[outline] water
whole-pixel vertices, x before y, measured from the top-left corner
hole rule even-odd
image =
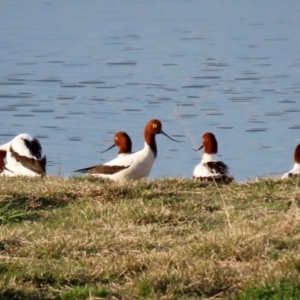
[[[215,133],[219,143],[220,158],[229,165],[238,182],[257,176],[268,176],[277,177],[292,168],[294,149],[300,141],[300,51],[300,1],[294,1],[183,1],[43,1],[17,1],[2,1],[0,13],[0,144],[5,143],[19,133],[26,132],[40,139],[46,152],[48,160],[48,171],[50,175],[72,176],[74,170],[110,160],[116,156],[116,149],[102,154],[98,153],[112,144],[114,132],[125,130],[132,138],[134,152],[143,147],[142,132],[148,120],[155,118],[162,120],[164,132],[184,142],[176,143],[158,135],[158,156],[149,178],[172,176],[191,177],[195,165],[199,163],[201,153],[193,152],[192,148],[200,145],[202,134],[207,131]]]

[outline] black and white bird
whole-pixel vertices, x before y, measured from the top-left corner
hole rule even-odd
[[[205,181],[212,181],[228,183],[234,181],[233,176],[229,173],[229,169],[227,165],[223,162],[217,159],[218,148],[218,144],[214,134],[210,132],[206,132],[202,137],[202,146],[198,150],[202,149],[204,146],[204,153],[202,158],[201,163],[196,166],[193,173],[193,178],[198,179]]]
[[[282,178],[283,179],[295,176],[300,176],[300,144],[297,144],[299,145],[295,148],[294,157],[294,165],[293,169],[283,175]]]
[[[122,131],[115,133],[114,140],[114,144],[107,149],[99,153],[103,153],[113,148],[114,147],[118,147],[119,149],[117,158],[122,157],[128,155],[132,153],[132,143],[131,139],[127,133]],[[97,165],[90,167],[77,170],[74,171],[88,174],[98,176],[98,174],[102,173],[104,168],[108,169],[108,167],[104,167],[103,163],[102,165]]]
[[[46,156],[44,155],[42,147],[38,139],[34,138],[24,132],[23,134],[18,135],[9,142],[0,146],[0,172],[2,176],[15,176],[19,175],[30,176],[44,176],[46,173]],[[7,160],[5,165],[4,158]]]

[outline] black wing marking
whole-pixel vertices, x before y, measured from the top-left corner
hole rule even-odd
[[[28,148],[32,156],[36,157],[39,161],[42,157],[42,148],[40,143],[38,139],[34,138],[34,139],[30,141],[31,140],[24,139],[25,146]]]
[[[224,175],[228,175],[228,166],[224,163],[220,161],[212,161],[205,163],[205,164],[212,173],[218,175],[216,174]]]
[[[100,165],[96,165],[98,166],[94,166],[86,168],[76,170],[73,172],[78,172],[92,174],[103,174],[110,175],[115,174],[123,170],[128,168],[130,166],[118,166]]]

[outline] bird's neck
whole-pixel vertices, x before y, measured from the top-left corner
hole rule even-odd
[[[217,158],[217,154],[212,154],[204,153],[202,157],[202,162],[204,163],[210,161],[215,161],[219,160]]]

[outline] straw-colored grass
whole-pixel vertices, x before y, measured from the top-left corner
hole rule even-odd
[[[283,181],[266,179],[251,183],[224,185],[195,182],[185,179],[162,179],[121,184],[87,177],[70,179],[54,178],[1,178],[0,187],[0,299],[241,299],[300,299],[300,192],[297,178]]]

